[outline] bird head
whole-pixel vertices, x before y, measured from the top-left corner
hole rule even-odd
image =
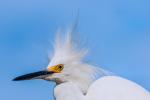
[[[63,36],[57,35],[54,44],[54,50],[53,55],[49,58],[51,59],[46,69],[44,70],[28,74],[23,75],[15,78],[14,81],[26,80],[37,79],[42,79],[50,81],[54,81],[58,84],[60,84],[66,82],[72,82],[76,84],[84,92],[86,91],[88,87],[92,82],[94,78],[94,74],[97,70],[98,69],[88,64],[83,62],[83,59],[85,55],[87,52],[87,50],[80,49],[80,50],[76,47],[78,47],[76,43],[73,40],[71,32],[67,32],[67,34]]]

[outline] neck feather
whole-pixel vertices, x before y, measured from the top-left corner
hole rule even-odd
[[[99,78],[105,76],[111,75],[111,73],[99,67],[95,67],[91,65],[87,64],[83,63],[85,64],[80,64],[80,73],[78,73],[76,74],[76,78],[69,79],[72,80],[70,81],[77,85],[84,95],[85,94],[86,94],[88,90],[88,89],[93,82]]]
[[[56,100],[84,100],[84,96],[85,96],[88,90],[88,89],[93,82],[98,78],[108,75],[110,75],[110,72],[106,71],[105,70],[98,67],[94,67],[90,65],[86,64],[82,64],[82,68],[81,65],[80,63],[80,72],[73,75],[75,75],[74,77],[70,77],[69,81],[67,82],[56,85],[54,93],[55,94]]]
[[[84,96],[81,91],[76,84],[75,84],[71,82],[66,82],[61,84],[60,84],[55,87],[54,92],[54,93],[56,100],[85,100],[84,97]]]

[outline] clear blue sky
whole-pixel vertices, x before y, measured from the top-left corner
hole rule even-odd
[[[90,53],[88,57],[93,63],[129,79],[134,81],[143,86],[150,91],[150,0],[0,0],[0,75],[1,73],[0,82],[0,99],[3,100],[53,100],[53,89],[54,83],[40,80],[16,82],[10,81],[15,77],[19,75],[43,69],[47,66],[48,62],[47,57],[47,53],[48,49],[52,49],[50,42],[54,39],[55,33],[59,27],[65,28],[70,25],[74,20],[78,9],[80,14],[79,17],[79,23],[78,30],[81,34],[81,37],[88,39],[86,47],[90,48]]]

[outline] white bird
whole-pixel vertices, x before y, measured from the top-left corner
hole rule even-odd
[[[63,37],[59,35],[58,35],[55,41],[54,48],[53,56],[52,56],[50,61],[46,70],[41,71],[28,74],[21,76],[15,78],[14,81],[24,80],[37,79],[42,79],[50,81],[55,81],[56,85],[54,89],[54,95],[56,99],[57,100],[150,100],[150,95],[149,91],[148,91],[139,85],[131,81],[115,75],[112,75],[107,71],[99,67],[96,67],[87,63],[83,61],[83,59],[87,52],[87,50],[79,49],[77,49],[77,45],[73,40],[72,36],[70,32],[69,32]]]

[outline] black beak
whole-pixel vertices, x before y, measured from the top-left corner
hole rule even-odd
[[[24,80],[37,79],[42,79],[46,77],[46,76],[54,73],[55,72],[49,71],[43,70],[45,71],[40,71],[32,73],[27,74],[20,76],[17,77],[12,80],[15,81],[19,81]]]

